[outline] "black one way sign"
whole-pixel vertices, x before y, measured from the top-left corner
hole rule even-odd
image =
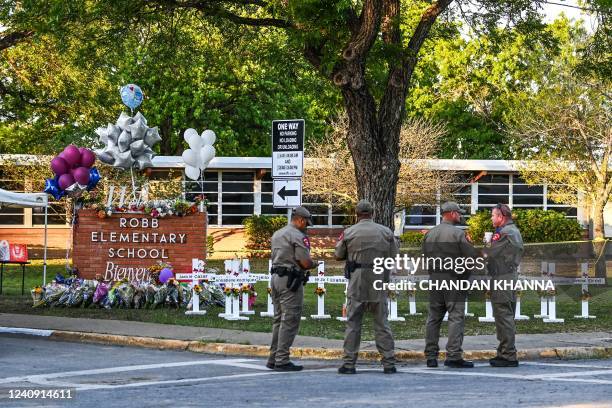
[[[293,120],[276,120],[272,122],[272,178],[294,178],[303,176],[304,143],[305,121],[301,119]]]

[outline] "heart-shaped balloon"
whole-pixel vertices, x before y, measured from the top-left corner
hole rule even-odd
[[[202,147],[203,143],[202,144],[202,139],[198,133],[195,129],[190,128],[185,131],[184,136],[185,141],[187,142],[190,148],[194,150],[198,150]]]
[[[201,148],[200,153],[200,157],[201,163],[207,164],[208,163],[215,157],[215,148],[210,145],[206,145]]]
[[[199,168],[188,165],[185,168],[185,173],[187,177],[193,180],[197,181],[200,177],[201,173]]]
[[[202,139],[204,145],[212,145],[215,143],[216,139],[216,135],[214,131],[210,130],[205,130],[202,134],[201,140]]]
[[[199,167],[199,157],[197,151],[196,151],[192,149],[188,149],[183,152],[182,156],[183,160],[187,165],[195,167]]]

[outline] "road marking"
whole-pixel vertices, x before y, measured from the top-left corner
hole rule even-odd
[[[559,367],[582,368],[591,368],[608,369],[612,370],[612,366],[607,366],[580,364],[558,363],[554,363],[532,362],[521,362],[520,365],[544,366]]]
[[[551,378],[574,377],[581,376],[585,376],[608,375],[612,375],[612,370],[608,369],[606,370],[602,370],[580,371],[571,372],[555,373],[548,373],[533,375],[527,375],[526,377],[531,379],[532,378],[538,379],[540,378],[544,379]]]
[[[612,373],[610,370],[601,370],[588,372],[574,373],[567,373],[535,375],[503,374],[495,373],[473,372],[442,370],[410,369],[399,369],[398,371],[403,373],[418,374],[448,375],[463,376],[474,376],[498,378],[507,378],[531,381],[554,381],[575,382],[599,384],[612,384],[612,381],[596,379],[563,378],[564,377],[572,377],[575,375],[599,375],[602,371],[605,374]]]
[[[0,378],[0,384],[26,381],[35,382],[40,379],[47,380],[47,379],[85,375],[105,374],[123,372],[161,368],[182,367],[187,366],[213,364],[217,364],[221,365],[234,363],[251,362],[256,360],[248,359],[234,359],[226,360],[220,359],[218,360],[196,360],[181,362],[175,362],[141,365],[125,366],[73,371],[31,375],[15,377]]]
[[[36,336],[49,337],[55,330],[50,330],[34,329],[28,328],[6,327],[0,327],[0,333],[20,334],[24,334]]]

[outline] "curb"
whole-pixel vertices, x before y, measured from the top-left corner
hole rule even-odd
[[[260,345],[246,345],[226,343],[208,343],[197,341],[176,340],[106,334],[65,331],[53,331],[48,338],[56,340],[100,344],[152,348],[162,350],[173,350],[222,355],[234,355],[256,357],[267,357],[269,353],[269,347]],[[534,360],[551,358],[556,359],[575,359],[612,358],[612,347],[591,346],[593,347],[571,347],[526,349],[518,351],[518,359],[523,360]],[[297,358],[327,360],[340,360],[343,356],[343,349],[333,349],[306,347],[291,347],[291,356]],[[425,361],[425,357],[422,351],[404,350],[399,350],[394,354],[398,362],[406,362]],[[464,358],[471,360],[486,360],[496,356],[496,352],[492,350],[473,350],[464,352]],[[368,351],[359,352],[359,359],[366,361],[377,361],[381,359],[378,351]],[[444,358],[446,353],[440,352],[440,358]]]

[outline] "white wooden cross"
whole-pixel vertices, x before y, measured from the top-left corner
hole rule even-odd
[[[325,294],[317,295],[317,315],[311,315],[311,318],[316,319],[331,319],[331,315],[325,314],[325,304],[324,302]],[[324,261],[318,261],[317,273],[317,277],[325,277],[325,266]],[[322,280],[317,282],[317,287],[325,290],[325,282],[326,281]]]
[[[263,317],[273,317],[274,315],[274,306],[272,301],[271,290],[271,281],[272,277],[271,272],[272,262],[273,261],[269,260],[268,266],[267,283],[268,281],[267,290],[267,311],[263,312],[260,312],[260,316]]]
[[[581,315],[575,315],[574,318],[589,319],[593,319],[597,317],[589,314],[589,300],[582,297],[581,302]],[[581,277],[585,279],[588,282],[588,263],[581,263]],[[583,283],[581,289],[581,298],[586,292],[588,295],[588,283],[587,283]]]

